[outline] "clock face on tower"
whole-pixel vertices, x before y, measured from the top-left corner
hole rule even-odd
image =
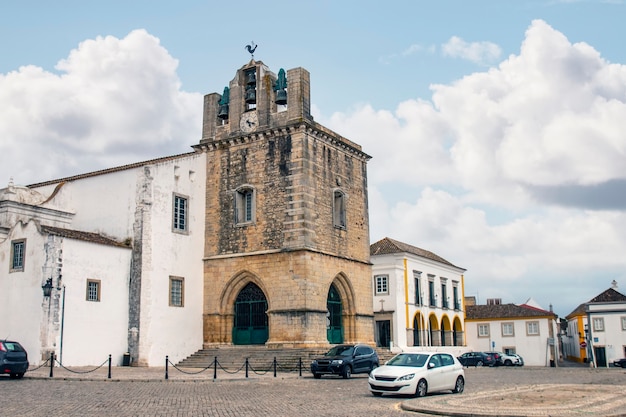
[[[256,111],[249,111],[242,114],[240,121],[240,127],[242,131],[247,133],[255,130],[258,126],[258,117]]]

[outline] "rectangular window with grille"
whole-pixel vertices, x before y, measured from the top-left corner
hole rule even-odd
[[[489,337],[490,333],[489,324],[478,324],[477,331],[478,329],[478,337]]]
[[[436,298],[435,289],[434,276],[430,275],[429,276],[429,306],[434,307],[436,307]]]
[[[87,279],[86,298],[87,301],[100,302],[101,281],[99,280]]]
[[[502,323],[502,336],[508,337],[513,336],[514,336],[514,324],[512,323]]]
[[[169,305],[175,307],[184,307],[184,278],[178,277],[170,277],[169,294],[170,294],[169,299]]]
[[[187,226],[188,210],[188,199],[180,195],[174,194],[173,203],[173,231],[178,232],[187,232],[188,224]]]
[[[454,285],[453,288],[454,307],[455,310],[460,310],[460,303],[459,299],[458,286]]]
[[[604,327],[604,319],[600,317],[596,318],[593,318],[593,330],[598,332],[602,332],[605,330]]]
[[[388,276],[386,275],[379,275],[375,276],[375,285],[376,295],[379,295],[388,294]]]
[[[26,243],[25,239],[18,240],[12,241],[11,246],[11,266],[10,268],[11,272],[24,271],[25,249],[25,243]]]
[[[526,322],[527,334],[528,335],[539,335],[539,322],[536,321]]]
[[[417,271],[413,271],[414,278],[415,296],[415,305],[421,305],[422,302],[420,282],[421,282],[421,272]]]

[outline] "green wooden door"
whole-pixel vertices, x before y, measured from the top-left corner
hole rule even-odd
[[[334,344],[343,343],[342,311],[342,307],[340,295],[333,284],[330,286],[327,301],[327,338],[330,344]]]
[[[261,289],[253,283],[249,283],[239,294],[235,303],[235,316],[233,332],[233,343],[237,345],[258,344],[264,344],[268,338],[268,334],[267,301]]]

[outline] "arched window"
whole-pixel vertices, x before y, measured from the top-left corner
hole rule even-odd
[[[250,186],[242,186],[235,191],[235,223],[238,224],[251,223],[255,221],[255,190]]]
[[[340,190],[335,190],[333,194],[333,223],[334,227],[345,229],[346,227],[346,197],[344,193]]]

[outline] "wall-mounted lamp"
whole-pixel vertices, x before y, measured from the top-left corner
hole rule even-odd
[[[50,297],[53,287],[52,282],[52,278],[49,278],[44,285],[42,285],[43,296],[46,297]]]

